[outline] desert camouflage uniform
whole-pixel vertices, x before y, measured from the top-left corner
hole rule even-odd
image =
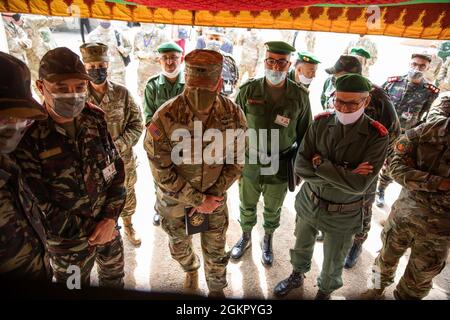
[[[433,103],[428,114],[427,118],[427,122],[435,121],[436,120],[443,117],[446,118],[446,117],[450,117],[450,92],[445,92],[440,95]]]
[[[443,65],[440,70],[437,80],[439,84],[439,88],[443,91],[450,91],[450,57],[448,57]]]
[[[161,225],[169,236],[169,246],[173,258],[178,261],[186,272],[197,270],[199,266],[199,260],[193,250],[191,236],[186,236],[184,223],[185,213],[185,208],[196,207],[202,204],[206,195],[226,196],[226,191],[240,175],[243,166],[237,162],[237,155],[244,152],[236,145],[242,135],[232,141],[235,145],[232,164],[216,164],[206,165],[202,159],[202,164],[184,164],[176,165],[172,162],[171,155],[173,147],[170,138],[175,129],[187,129],[193,138],[190,145],[202,144],[202,153],[209,143],[202,142],[204,130],[211,129],[217,129],[224,133],[226,129],[246,129],[245,117],[239,107],[223,96],[219,95],[200,137],[196,139],[193,135],[194,122],[200,121],[191,110],[187,102],[185,95],[181,94],[160,107],[153,117],[147,131],[144,146],[149,158],[153,176],[157,184],[157,199],[156,208],[162,218]],[[228,211],[225,197],[223,205],[219,206],[213,214],[209,215],[209,230],[201,233],[201,242],[205,264],[206,281],[210,291],[221,290],[227,286],[226,275],[226,268],[230,255],[225,251],[226,233],[228,226]],[[228,153],[232,148],[227,148]],[[226,144],[224,140],[224,149]]]
[[[422,119],[423,116],[426,115],[431,105],[438,95],[439,89],[424,80],[419,84],[414,84],[409,81],[407,76],[403,76],[401,77],[391,77],[382,86],[390,97],[395,108],[399,119],[402,132],[418,125]],[[392,182],[392,178],[389,176],[388,167],[386,164],[380,174],[379,188],[384,189]],[[388,155],[387,164],[391,160]]]
[[[344,50],[344,54],[350,54],[351,49],[355,47],[361,47],[365,49],[370,54],[371,58],[367,60],[365,65],[363,66],[362,75],[366,77],[369,77],[369,68],[376,63],[378,56],[378,54],[377,45],[371,40],[366,36],[362,37],[359,37],[359,39],[355,41],[355,40],[351,41],[348,45],[346,49]]]
[[[46,237],[44,228],[42,224],[43,215],[36,205],[37,201],[22,177],[21,172],[14,159],[7,155],[0,154],[0,274],[6,277],[29,278],[51,281],[51,269],[48,256],[46,252]]]
[[[102,109],[105,113],[105,117],[109,132],[124,163],[125,171],[125,185],[127,192],[127,198],[123,209],[121,213],[121,217],[128,217],[134,214],[136,207],[136,198],[134,186],[137,181],[136,168],[136,158],[133,152],[133,147],[138,141],[143,131],[142,116],[139,109],[130,93],[124,86],[107,81],[107,91],[100,100],[91,85],[89,85],[89,93],[90,91],[89,101]]]
[[[375,285],[384,288],[393,283],[398,262],[407,249],[411,247],[411,254],[405,272],[397,286],[395,294],[398,299],[422,299],[427,295],[432,287],[432,279],[442,271],[446,263],[450,241],[450,193],[441,191],[438,188],[443,178],[450,178],[450,118],[446,117],[431,123],[426,123],[407,131],[398,141],[395,150],[395,155],[391,164],[391,173],[395,180],[403,186],[399,199],[394,203],[389,217],[383,229],[382,236],[383,247],[375,262],[373,280]]]
[[[441,69],[443,64],[443,60],[436,54],[432,54],[431,57],[431,61],[429,67],[429,69],[424,72],[424,78],[429,82],[433,84],[436,84],[436,80],[437,80]]]
[[[159,55],[157,49],[160,44],[169,41],[163,30],[155,27],[152,31],[148,32],[142,30],[137,33],[134,40],[134,48],[133,53],[138,59],[139,63],[137,71],[137,81],[138,93],[140,97],[143,97],[144,90],[149,79],[151,77],[157,74],[161,71],[161,67],[157,59]]]
[[[31,49],[32,43],[23,28],[11,22],[7,22],[7,21],[3,19],[4,26],[6,35],[9,53],[13,56],[19,59],[28,65],[26,54],[26,50]]]
[[[256,70],[258,65],[261,61],[263,57],[265,49],[264,45],[264,41],[258,33],[254,34],[247,32],[242,37],[240,43],[242,47],[241,59],[239,66],[239,83],[241,83],[243,75],[248,72],[248,78],[254,78],[256,74]]]
[[[117,34],[120,40],[120,44],[124,47],[125,53],[123,53],[127,56],[129,55],[132,49],[131,45],[128,39],[119,32],[112,27],[105,29],[99,26],[91,32],[87,37],[87,42],[99,42],[104,44],[108,46],[108,55],[110,58],[108,70],[108,79],[124,86],[126,82],[126,67],[124,63],[121,55],[118,49],[118,42],[116,36]]]
[[[123,163],[109,134],[103,112],[88,102],[80,115],[74,120],[77,127],[75,140],[63,127],[49,118],[47,120],[35,122],[25,135],[15,152],[19,164],[30,187],[33,191],[45,216],[44,224],[47,234],[47,243],[57,282],[65,283],[70,274],[66,270],[71,264],[80,267],[82,285],[89,285],[89,279],[94,260],[98,263],[99,285],[123,287],[124,267],[123,245],[120,234],[110,242],[100,246],[89,246],[88,240],[100,220],[105,218],[117,220],[125,203],[126,191],[124,187],[125,177]],[[111,169],[114,164],[116,173],[105,175],[105,169]]]

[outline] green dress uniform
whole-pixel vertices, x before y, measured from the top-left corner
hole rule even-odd
[[[363,115],[357,122],[352,125],[343,126],[338,120],[334,113],[327,112],[317,116],[307,132],[298,152],[295,164],[295,173],[305,181],[296,197],[295,207],[297,212],[297,219],[295,231],[296,240],[294,248],[290,251],[292,265],[295,272],[305,273],[310,270],[312,257],[317,233],[320,229],[324,234],[324,259],[321,273],[318,279],[318,287],[321,292],[328,294],[342,286],[342,272],[345,257],[352,244],[353,236],[362,229],[363,208],[367,191],[375,181],[384,161],[389,141],[387,130],[379,123],[370,119],[367,115]],[[355,169],[359,164],[366,161],[373,165],[373,173],[366,175],[355,174],[350,171]],[[312,159],[315,154],[320,154],[323,160],[321,164],[315,167],[312,163]]]
[[[152,119],[153,115],[162,104],[178,95],[182,93],[185,83],[183,71],[179,73],[176,83],[171,84],[163,74],[160,74],[150,78],[145,89],[144,96],[144,102],[143,107],[145,124],[148,125]]]
[[[266,129],[269,142],[267,143],[268,155],[270,154],[270,141],[271,131],[275,129],[279,131],[279,168],[277,173],[272,175],[261,175],[262,164],[249,164],[248,153],[239,186],[240,200],[240,221],[243,232],[249,232],[256,224],[256,208],[261,192],[264,198],[264,228],[267,234],[272,234],[279,225],[281,208],[286,194],[288,185],[287,168],[288,159],[282,156],[292,151],[294,143],[300,144],[312,118],[308,94],[305,88],[290,80],[286,80],[285,92],[275,103],[268,94],[264,77],[252,80],[241,86],[236,101],[243,109],[247,119],[249,129],[255,129],[258,135],[260,129]],[[258,147],[250,145],[249,149],[259,153]],[[283,124],[281,120],[286,120]]]

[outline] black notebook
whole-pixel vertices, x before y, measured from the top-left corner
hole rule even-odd
[[[192,208],[186,208],[185,211],[185,217],[186,235],[190,235],[206,231],[209,229],[209,216],[206,214],[196,212],[190,217],[189,218],[189,213],[191,209]]]

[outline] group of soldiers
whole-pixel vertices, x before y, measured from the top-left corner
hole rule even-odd
[[[22,59],[0,52],[0,147],[0,274],[15,277],[29,277],[66,283],[72,266],[80,267],[82,285],[89,285],[91,271],[96,261],[100,286],[123,287],[125,261],[118,217],[122,218],[127,239],[137,247],[141,242],[130,220],[136,209],[136,161],[132,149],[145,130],[144,147],[151,167],[156,193],[154,224],[162,227],[169,239],[169,252],[185,272],[184,290],[188,293],[197,293],[200,262],[185,224],[191,221],[208,221],[206,229],[200,232],[206,281],[210,297],[223,298],[227,284],[226,270],[229,259],[240,260],[252,243],[252,231],[257,222],[257,205],[262,194],[264,236],[261,245],[261,263],[268,268],[274,264],[273,236],[280,225],[280,214],[286,194],[301,184],[296,200],[295,246],[290,250],[292,273],[274,287],[274,295],[282,296],[303,285],[305,275],[310,269],[314,247],[320,231],[323,243],[324,257],[316,299],[330,299],[332,292],[343,286],[342,270],[355,266],[370,228],[373,203],[384,206],[383,192],[387,181],[394,179],[404,187],[384,226],[382,237],[383,247],[374,264],[374,288],[364,293],[363,298],[378,299],[393,281],[398,260],[411,247],[410,261],[395,291],[397,299],[421,299],[429,293],[433,278],[445,267],[450,239],[449,197],[450,185],[450,96],[444,93],[438,98],[439,89],[425,80],[424,73],[430,68],[431,57],[424,53],[412,54],[409,72],[404,76],[392,77],[380,88],[363,75],[370,53],[360,46],[353,47],[326,70],[330,75],[322,95],[325,112],[312,118],[308,88],[315,76],[319,59],[310,52],[299,52],[290,44],[283,41],[265,42],[263,54],[264,76],[250,79],[235,90],[236,82],[228,83],[227,74],[238,78],[236,65],[222,47],[221,30],[213,29],[205,33],[205,48],[194,49],[183,58],[184,49],[171,40],[157,45],[151,39],[158,32],[149,27],[148,46],[138,49],[143,60],[150,56],[158,65],[157,74],[143,79],[143,114],[127,88],[120,83],[124,75],[111,65],[122,63],[131,50],[125,39],[116,34],[104,20],[80,48],[80,55],[61,46],[47,51],[40,60],[35,85],[43,100],[39,104],[31,94],[32,75]],[[228,225],[227,191],[237,180],[239,187],[241,237],[228,253],[225,248]],[[227,136],[219,137],[226,153],[222,161],[206,162],[202,159],[211,146],[204,137],[211,128],[219,132],[237,131],[230,142]],[[194,153],[183,153],[181,162],[173,159],[181,144],[193,147]],[[244,133],[253,129],[259,137],[255,142]],[[180,130],[186,133],[182,142],[173,138]],[[255,154],[258,162],[250,162]],[[201,162],[196,162],[199,150]]]

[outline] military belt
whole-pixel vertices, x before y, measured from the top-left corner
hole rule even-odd
[[[358,201],[349,203],[341,204],[333,203],[325,200],[319,197],[313,192],[311,190],[310,194],[310,198],[313,202],[316,205],[328,211],[328,212],[339,213],[353,211],[355,211],[359,209],[363,206],[364,202],[364,200],[362,199]]]

